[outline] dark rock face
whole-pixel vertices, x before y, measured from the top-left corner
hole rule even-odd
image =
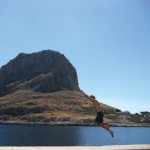
[[[33,91],[46,93],[51,92],[59,91],[65,89],[71,90],[73,91],[77,91],[79,90],[76,70],[66,57],[58,52],[50,50],[45,50],[37,53],[27,54],[22,53],[12,60],[5,65],[1,67],[0,72],[0,96],[6,95],[13,92],[17,91],[19,89],[28,89]]]

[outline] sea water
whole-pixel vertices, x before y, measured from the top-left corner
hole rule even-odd
[[[107,131],[100,127],[80,126],[60,126],[38,125],[34,125],[12,124],[0,124],[0,146],[80,146],[91,145],[95,146],[108,145],[117,145],[138,144],[150,144],[150,127],[111,127],[115,134],[115,138],[112,138],[108,131]]]

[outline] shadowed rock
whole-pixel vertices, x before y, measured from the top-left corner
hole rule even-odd
[[[19,89],[23,89],[46,93],[59,91],[65,89],[74,91],[78,91],[79,90],[76,70],[66,57],[58,52],[50,50],[46,50],[36,53],[28,54],[22,53],[12,60],[5,65],[1,67],[0,72],[0,96],[3,96],[16,91]]]

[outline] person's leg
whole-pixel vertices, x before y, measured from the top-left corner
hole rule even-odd
[[[114,136],[114,132],[110,130],[110,128],[104,123],[100,123],[96,122],[96,125],[99,126],[100,126],[106,130],[110,133],[113,138]]]
[[[109,123],[108,122],[106,122],[102,124],[106,125],[109,129]]]

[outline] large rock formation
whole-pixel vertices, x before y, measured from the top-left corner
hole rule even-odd
[[[36,53],[28,54],[22,53],[12,60],[5,65],[1,67],[0,72],[0,96],[3,96],[16,91],[19,89],[23,89],[30,90],[37,92],[41,92],[46,93],[59,91],[65,89],[67,89],[73,91],[77,91],[79,90],[76,70],[66,57],[58,52],[50,50],[46,50]]]
[[[66,57],[58,52],[49,50],[45,50],[40,52],[31,54],[26,54],[22,53],[8,63],[0,69],[0,122],[7,122],[30,123],[35,123],[58,124],[81,124],[85,125],[93,124],[93,120],[95,117],[95,112],[93,108],[92,104],[89,99],[84,96],[79,90],[78,83],[77,74],[75,69]],[[109,110],[109,112],[114,112],[115,109],[111,107],[104,104],[100,103],[102,110]]]

